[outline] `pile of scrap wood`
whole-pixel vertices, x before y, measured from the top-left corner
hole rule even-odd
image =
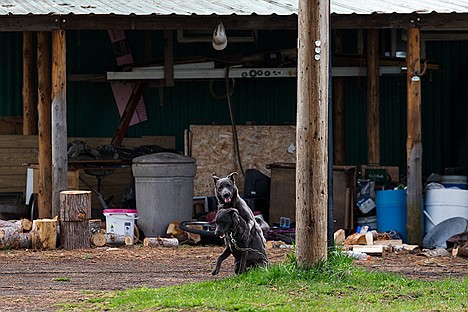
[[[347,251],[351,250],[355,252],[362,252],[367,254],[376,256],[381,255],[385,252],[401,251],[404,250],[411,251],[418,248],[420,246],[404,244],[401,239],[392,239],[388,233],[379,233],[376,231],[368,231],[368,227],[364,226],[359,233],[354,233],[346,237],[345,232],[342,228],[334,233],[335,245],[343,245],[343,249]]]
[[[10,221],[0,220],[0,249],[16,249],[21,248],[44,249],[55,249],[57,240],[57,219],[42,219],[34,220],[33,222],[27,219],[23,219],[16,221]]]
[[[468,231],[465,231],[465,232],[455,235],[451,237],[447,240],[447,244],[451,249],[452,247],[452,255],[455,256],[465,257],[468,258]]]

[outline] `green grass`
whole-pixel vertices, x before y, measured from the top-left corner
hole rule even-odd
[[[92,310],[139,311],[346,311],[468,311],[468,277],[464,280],[423,281],[413,280],[386,273],[370,272],[352,265],[352,260],[341,253],[332,251],[329,255],[329,260],[320,262],[315,268],[305,270],[297,267],[292,253],[287,262],[270,266],[270,268],[253,270],[240,276],[233,276],[222,280],[153,289],[146,288],[132,289],[95,297],[79,306],[67,305],[66,309]]]
[[[51,279],[53,280],[51,281],[67,282],[71,281],[71,278],[67,277],[56,277]]]

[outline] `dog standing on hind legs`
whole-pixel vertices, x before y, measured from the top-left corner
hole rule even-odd
[[[218,202],[218,207],[227,208],[236,208],[242,218],[246,221],[248,225],[250,230],[256,229],[262,236],[264,243],[266,243],[265,236],[269,229],[268,224],[262,220],[260,225],[256,220],[252,211],[245,201],[245,200],[240,197],[237,186],[235,182],[234,176],[237,175],[237,172],[231,172],[227,177],[221,178],[217,177],[214,172],[212,176],[215,186],[215,192]]]
[[[226,247],[221,255],[217,259],[212,275],[218,274],[223,261],[232,254],[235,260],[235,274],[243,274],[248,268],[256,266],[268,266],[268,258],[266,253],[266,249],[263,236],[261,231],[250,230],[246,221],[240,215],[238,210],[234,208],[219,209],[215,221],[216,225],[215,234],[224,239]]]

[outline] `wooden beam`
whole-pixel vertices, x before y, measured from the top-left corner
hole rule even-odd
[[[52,163],[51,140],[51,86],[50,55],[50,41],[48,32],[37,32],[37,60],[38,82],[38,161],[39,165],[38,206],[38,218],[52,218]]]
[[[379,72],[379,57],[378,48],[379,38],[377,29],[369,29],[367,35],[367,111],[367,125],[368,147],[368,164],[379,165],[380,163],[380,125],[379,102],[379,85],[380,81]]]
[[[142,95],[145,83],[139,82],[134,85],[134,86],[131,94],[125,109],[122,114],[121,119],[117,127],[113,137],[110,143],[115,146],[120,146],[127,133],[130,122],[133,115],[140,99]]]
[[[339,165],[345,165],[346,159],[345,114],[345,77],[333,77],[332,80],[333,85],[332,89],[333,93],[333,136],[334,164]],[[343,38],[341,30],[334,30],[332,34],[333,36],[333,51],[337,53],[343,52]]]
[[[157,15],[143,16],[121,15],[72,15],[62,16],[63,23],[59,26],[65,29],[87,29],[91,30],[100,29],[150,30],[168,30],[185,29],[212,30],[217,21],[221,18],[226,29],[246,30],[259,29],[297,29],[297,15],[282,16],[276,15],[256,15],[255,17],[248,15],[192,15],[188,16],[172,15]]]
[[[422,154],[421,131],[421,86],[420,67],[420,29],[414,27],[407,30],[408,35],[407,48],[407,140],[406,144],[407,156],[407,181],[408,185],[407,194],[407,242],[410,244],[420,244],[422,239]]]
[[[298,78],[297,115],[296,138],[297,147],[296,184],[296,254],[298,265],[313,265],[322,259],[327,260],[327,222],[328,200],[328,98],[329,64],[329,2],[316,0],[312,1],[304,0],[298,0],[298,7],[298,65]]]
[[[23,85],[22,89],[23,107],[23,135],[30,135],[37,134],[37,123],[36,119],[37,115],[37,109],[35,103],[34,88],[35,82],[34,59],[35,55],[34,50],[34,41],[33,32],[23,32]]]
[[[297,30],[297,15],[244,15],[193,15],[189,16],[165,15],[136,16],[132,15],[70,15],[61,16],[49,15],[45,16],[27,15],[0,16],[0,31],[50,31],[59,29],[74,30],[72,29],[93,30],[122,29],[127,30],[164,30],[187,29],[210,30],[220,17],[227,29],[236,29],[240,30],[259,29],[267,30],[284,29]],[[458,13],[400,14],[392,13],[390,14],[332,14],[332,29],[393,29],[413,27],[417,22],[422,30],[460,29],[468,29],[468,13]]]
[[[52,32],[52,112],[51,116],[52,124],[52,137],[51,139],[52,151],[52,214],[54,217],[59,215],[60,207],[60,192],[68,189],[68,179],[67,175],[68,171],[67,148],[67,129],[66,96],[66,34],[64,30],[57,30]]]

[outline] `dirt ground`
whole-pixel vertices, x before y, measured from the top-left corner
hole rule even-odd
[[[210,273],[216,258],[224,248],[219,246],[143,247],[137,246],[113,248],[107,247],[69,251],[62,250],[46,251],[16,250],[0,251],[1,274],[0,301],[0,311],[52,311],[56,309],[55,304],[66,302],[79,302],[97,293],[144,286],[151,287],[158,287],[223,278],[233,274],[232,257],[224,262],[219,275],[213,277]],[[397,272],[412,278],[431,280],[439,280],[447,277],[462,278],[468,276],[468,258],[437,257],[431,258],[405,252],[396,254],[390,253],[364,261],[355,261],[360,265],[372,270]],[[267,251],[270,261],[275,263],[285,260],[290,249],[274,248]]]

